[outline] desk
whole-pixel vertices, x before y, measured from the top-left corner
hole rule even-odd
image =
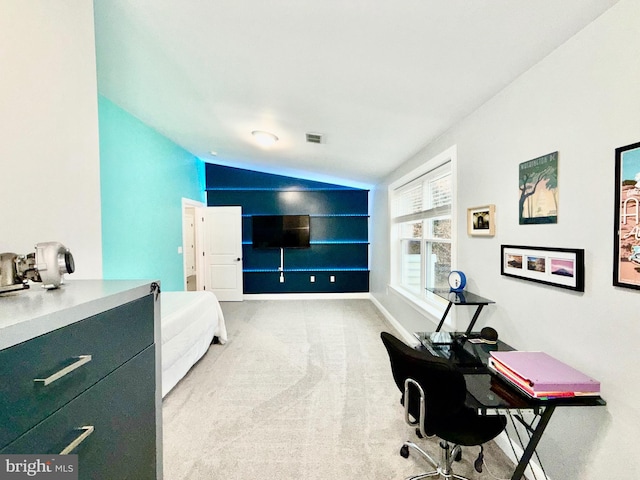
[[[494,301],[488,299],[467,291],[458,292],[454,292],[447,289],[427,288],[427,292],[434,294],[448,301],[449,302],[442,317],[440,322],[436,328],[436,332],[439,332],[443,325],[446,317],[453,305],[462,305],[477,306],[475,313],[465,333],[470,334],[484,306],[494,303]]]
[[[419,332],[415,334],[422,344],[417,349],[425,349],[437,356],[451,360],[463,371],[467,387],[467,405],[476,409],[482,414],[503,410],[530,410],[535,416],[531,424],[527,423],[518,411],[514,416],[527,430],[529,437],[527,444],[522,446],[524,450],[510,480],[520,480],[547,426],[556,407],[584,406],[602,406],[607,404],[600,396],[585,396],[544,400],[528,397],[518,389],[490,371],[487,364],[491,350],[514,350],[511,346],[499,340],[497,345],[477,344],[471,342],[476,334],[454,333],[452,345],[430,345],[430,332]]]

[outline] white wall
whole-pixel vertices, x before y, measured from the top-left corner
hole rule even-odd
[[[76,271],[71,278],[101,278],[102,270],[96,65],[94,48],[93,5],[92,0],[3,0],[0,18],[0,166],[0,252],[31,253],[36,242],[59,241],[71,249],[75,259]]]
[[[458,267],[467,273],[470,290],[495,300],[497,305],[485,308],[477,326],[491,325],[498,330],[502,339],[520,349],[543,350],[600,380],[607,407],[557,409],[538,450],[550,479],[636,479],[640,471],[640,457],[636,443],[640,430],[640,347],[640,291],[612,287],[614,204],[614,148],[640,141],[640,38],[637,21],[640,17],[640,1],[622,0],[491,100],[405,164],[376,189],[371,290],[376,300],[411,331],[421,319],[424,330],[431,325],[386,289],[389,277],[386,185],[454,144],[458,147]],[[586,288],[583,294],[500,276],[500,244],[584,248],[586,253]],[[518,163],[558,150],[559,154],[559,219],[557,225],[518,225]],[[497,232],[494,238],[470,237],[466,234],[466,208],[495,203],[497,211]]]

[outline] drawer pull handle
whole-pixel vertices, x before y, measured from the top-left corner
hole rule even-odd
[[[46,386],[52,383],[68,374],[74,370],[87,363],[92,360],[92,355],[79,355],[77,361],[70,365],[62,369],[48,377],[44,379],[34,379],[34,382],[39,383]]]
[[[77,429],[84,431],[79,436],[60,452],[60,455],[66,455],[74,450],[88,437],[95,431],[95,427],[90,425],[91,426],[84,426]]]

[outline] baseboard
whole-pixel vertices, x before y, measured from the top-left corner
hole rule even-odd
[[[275,294],[243,294],[243,300],[310,300],[333,299],[370,299],[371,297],[370,293],[366,292],[358,292],[354,293],[297,293]]]
[[[386,319],[397,331],[404,340],[406,342],[413,345],[417,345],[418,341],[416,337],[397,321],[389,311],[372,295],[370,295],[369,299],[378,309]]]
[[[521,446],[515,443],[504,432],[494,439],[496,444],[515,465],[517,464],[519,457],[521,457],[524,451]],[[529,464],[529,466],[524,473],[524,478],[529,479],[538,479],[543,478],[547,480],[551,480],[551,478],[545,475],[545,473],[541,467],[532,459]],[[518,457],[516,458],[512,449],[512,445]]]

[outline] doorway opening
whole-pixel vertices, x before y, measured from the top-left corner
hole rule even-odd
[[[199,238],[200,230],[196,222],[198,217],[197,213],[199,209],[205,206],[202,202],[183,198],[182,203],[183,262],[184,287],[185,291],[195,291],[202,288],[201,270],[198,263],[202,257],[202,242]]]

